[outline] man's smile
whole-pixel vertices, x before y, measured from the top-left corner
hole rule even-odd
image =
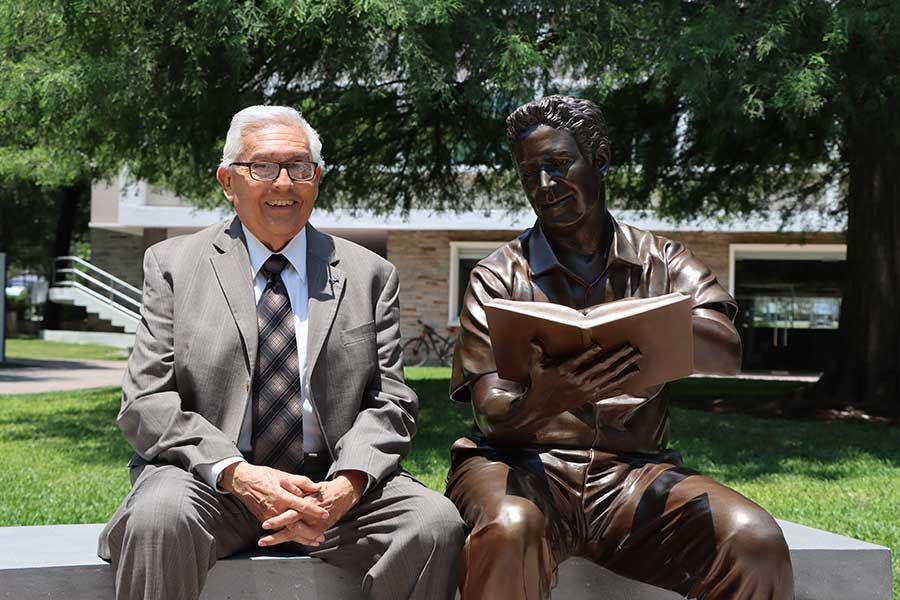
[[[265,202],[266,205],[272,207],[289,207],[298,203],[294,200],[290,199],[273,199]]]
[[[540,207],[542,210],[555,208],[565,203],[574,199],[575,197],[573,193],[569,192],[557,198],[549,194],[544,197],[540,202]]]

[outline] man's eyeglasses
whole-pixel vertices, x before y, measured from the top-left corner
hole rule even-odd
[[[249,167],[250,177],[258,181],[269,182],[277,180],[280,175],[282,169],[286,169],[291,180],[295,182],[309,181],[314,177],[317,166],[316,162],[301,161],[286,163],[280,163],[269,161],[254,161],[252,162],[234,162],[230,165],[239,166],[244,166]]]

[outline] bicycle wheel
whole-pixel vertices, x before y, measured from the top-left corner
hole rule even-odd
[[[452,339],[446,346],[443,352],[440,357],[440,361],[443,366],[452,366],[453,356],[454,358],[455,343],[455,339]]]
[[[428,356],[428,350],[426,342],[423,338],[414,338],[404,343],[403,350],[404,365],[408,367],[413,366],[421,366],[425,364]]]

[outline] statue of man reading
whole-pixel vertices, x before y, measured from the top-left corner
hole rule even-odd
[[[787,600],[794,597],[790,556],[780,528],[766,511],[736,492],[682,465],[680,454],[668,448],[669,406],[658,385],[631,396],[620,393],[619,388],[642,367],[638,349],[591,347],[570,357],[549,357],[538,342],[532,345],[528,385],[505,380],[497,375],[484,308],[494,298],[559,303],[579,310],[624,298],[647,298],[678,291],[691,297],[695,372],[714,374],[735,374],[740,362],[741,344],[732,322],[738,306],[708,267],[680,243],[619,223],[607,212],[604,180],[610,159],[610,144],[600,108],[588,100],[552,95],[521,106],[507,118],[507,132],[515,165],[538,222],[478,264],[471,275],[462,310],[451,385],[451,398],[472,403],[479,431],[454,443],[447,492],[472,530],[460,561],[463,600],[546,599],[555,584],[558,564],[572,556],[582,556],[624,576],[703,600]]]

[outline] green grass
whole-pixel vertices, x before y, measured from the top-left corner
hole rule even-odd
[[[893,556],[894,599],[900,600],[900,465],[900,428],[879,424],[763,419],[735,414],[716,414],[676,408],[673,412],[673,446],[682,452],[686,463],[747,495],[778,517],[891,547]],[[24,525],[105,521],[129,488],[125,464],[131,454],[114,424],[120,390],[109,388],[76,392],[0,397],[0,525]],[[443,490],[451,442],[468,431],[471,421],[470,407],[447,401],[449,369],[409,369],[407,378],[421,398],[420,429],[405,467],[434,489]]]
[[[13,338],[6,340],[6,355],[8,360],[19,358],[32,359],[58,359],[81,360],[125,360],[128,356],[127,350],[120,348],[91,344],[77,344],[47,341],[35,338]]]
[[[100,522],[110,516],[129,487],[126,464],[130,456],[129,448],[114,423],[121,393],[115,387],[80,391],[12,396],[0,396],[0,525],[25,525],[90,522]]]

